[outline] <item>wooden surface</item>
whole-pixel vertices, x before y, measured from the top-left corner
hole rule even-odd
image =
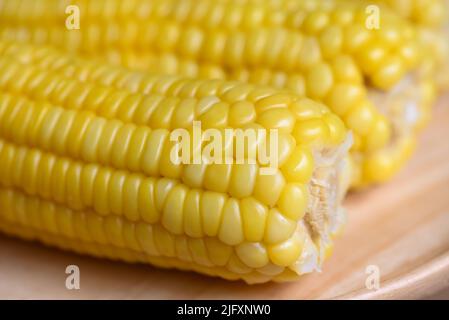
[[[270,299],[331,298],[341,299],[352,298],[370,299],[381,298],[424,298],[436,294],[448,296],[449,288],[449,96],[445,96],[436,107],[432,123],[422,134],[417,153],[400,175],[390,183],[349,197],[346,202],[349,212],[349,222],[342,237],[337,240],[334,254],[325,264],[322,273],[305,276],[295,283],[277,284],[273,283],[249,286],[241,282],[228,282],[185,272],[160,270],[148,266],[127,264],[84,257],[51,249],[38,245],[0,236],[0,298],[15,299],[19,298],[34,299],[64,298],[125,299],[163,299],[184,298],[215,299],[220,298],[243,299]],[[65,267],[72,264],[79,265],[81,273],[81,290],[68,291],[65,286]],[[379,290],[371,291],[364,289],[367,275],[365,271],[368,265],[379,266],[381,280]]]

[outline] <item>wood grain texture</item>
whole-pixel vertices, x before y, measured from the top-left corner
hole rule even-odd
[[[345,203],[349,211],[349,222],[343,235],[337,240],[334,254],[325,264],[321,274],[308,275],[293,283],[278,284],[272,283],[250,286],[240,282],[231,282],[205,277],[192,273],[158,269],[142,265],[131,265],[86,257],[60,251],[6,237],[0,236],[0,298],[7,299],[52,299],[175,299],[312,299],[333,298],[337,299],[424,298],[449,289],[449,95],[440,100],[434,112],[433,121],[421,136],[418,151],[404,170],[390,183],[359,193],[350,195]],[[81,272],[81,290],[70,291],[65,288],[65,267],[71,264],[79,265]],[[376,291],[365,290],[366,268],[369,264],[379,266],[381,277],[380,289]]]

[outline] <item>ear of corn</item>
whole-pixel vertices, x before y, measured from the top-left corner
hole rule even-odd
[[[157,76],[71,58],[50,49],[0,42],[0,223],[0,229],[8,233],[89,254],[196,271],[229,279],[243,279],[249,283],[293,279],[298,275],[318,269],[331,245],[333,235],[338,232],[344,219],[344,212],[340,205],[346,189],[348,140],[344,124],[323,105],[288,92],[234,82],[190,79],[174,76]],[[273,175],[262,175],[263,163],[223,164],[175,164],[169,156],[173,144],[169,135],[177,128],[190,128],[197,119],[204,128],[251,128],[274,129],[279,131],[279,162]]]
[[[365,6],[345,2],[341,7],[338,1],[321,2],[311,1],[285,4],[285,8],[279,8],[277,2],[213,1],[203,0],[199,3],[193,0],[147,1],[129,1],[129,7],[121,7],[118,2],[75,2],[83,13],[83,27],[79,30],[67,30],[62,22],[67,16],[58,9],[49,12],[43,26],[37,23],[41,14],[39,9],[27,11],[28,17],[25,22],[21,21],[20,6],[9,5],[17,10],[7,10],[0,28],[3,39],[20,39],[31,42],[51,44],[91,57],[104,58],[110,62],[154,72],[184,75],[205,78],[237,80],[289,89],[297,94],[324,102],[341,117],[354,134],[354,163],[360,175],[354,177],[354,185],[364,185],[380,180],[364,171],[365,164],[370,158],[397,143],[395,137],[397,133],[407,131],[394,127],[398,121],[387,118],[380,108],[372,103],[365,87],[364,78],[383,89],[398,83],[403,76],[415,67],[418,59],[413,33],[408,26],[389,14],[382,20],[387,31],[365,29]],[[391,157],[390,161],[397,169],[402,165]]]

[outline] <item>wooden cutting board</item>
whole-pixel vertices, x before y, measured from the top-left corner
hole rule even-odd
[[[433,121],[421,136],[417,153],[401,174],[388,184],[349,196],[346,202],[349,213],[349,221],[343,236],[337,240],[334,254],[325,264],[321,274],[308,275],[296,282],[280,284],[272,283],[250,286],[240,282],[231,282],[205,277],[192,273],[157,269],[149,266],[120,263],[86,257],[60,251],[34,244],[0,236],[0,298],[49,299],[195,299],[266,299],[363,298],[423,298],[449,288],[449,95],[440,100],[434,112]],[[81,274],[80,290],[66,290],[66,265],[79,265]],[[365,290],[366,268],[373,265],[380,270],[380,288],[376,290]]]

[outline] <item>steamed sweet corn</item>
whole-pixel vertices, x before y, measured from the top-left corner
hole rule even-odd
[[[0,23],[0,38],[54,45],[85,56],[95,57],[129,67],[156,72],[205,78],[237,80],[289,89],[300,95],[324,102],[341,117],[354,134],[353,159],[354,168],[353,185],[358,186],[387,179],[400,167],[411,152],[400,152],[403,139],[410,139],[416,127],[426,119],[433,92],[420,78],[412,73],[420,60],[413,29],[404,21],[387,11],[382,17],[382,29],[369,31],[365,25],[365,4],[346,1],[293,1],[177,0],[87,1],[40,1],[32,6],[22,6],[18,0],[4,0]],[[373,103],[370,96],[378,96],[376,89],[366,89],[365,81],[384,90],[394,88],[395,105],[382,107]],[[78,30],[67,30],[65,23],[66,15],[64,9],[69,4],[79,5],[83,25]],[[390,95],[385,92],[383,101],[391,101]],[[377,163],[381,154],[383,159],[378,168],[372,164]],[[390,119],[392,113],[401,119]],[[413,90],[417,85],[424,90]],[[404,114],[414,114],[410,118]]]
[[[341,229],[345,214],[340,204],[348,186],[350,168],[347,156],[351,138],[342,121],[322,104],[299,96],[289,91],[221,80],[203,80],[163,75],[154,75],[84,60],[48,48],[0,41],[0,181],[0,229],[5,233],[92,255],[189,270],[230,279],[244,279],[247,283],[290,280],[319,268],[332,247],[332,238]],[[278,162],[272,175],[263,175],[261,161],[225,164],[207,163],[193,164],[175,163],[170,155],[174,143],[169,137],[174,130],[181,128],[189,129],[196,120],[205,128],[226,129],[272,129],[278,131]]]

